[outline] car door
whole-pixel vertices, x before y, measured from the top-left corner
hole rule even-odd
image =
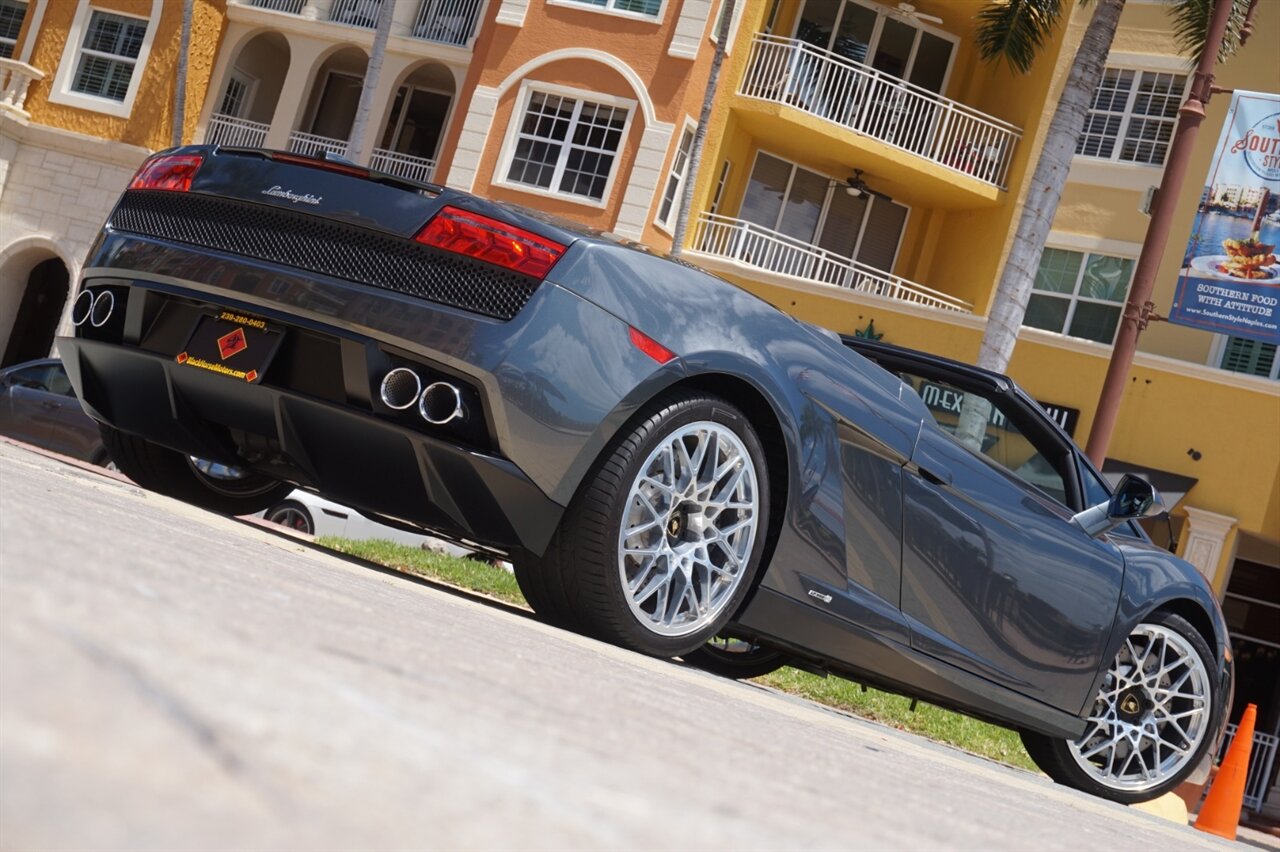
[[[1068,712],[1079,712],[1092,687],[1115,616],[1125,566],[1119,549],[1105,539],[1091,538],[1070,522],[1080,492],[1070,445],[1046,424],[1044,414],[995,383],[931,367],[901,376],[919,393],[935,419],[926,422],[904,479],[904,538],[901,606],[910,627],[913,648]],[[964,443],[953,435],[967,396],[990,410],[985,418],[977,417],[982,440]]]

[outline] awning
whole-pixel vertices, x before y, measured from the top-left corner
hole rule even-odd
[[[1114,488],[1125,474],[1132,474],[1149,482],[1162,495],[1167,510],[1171,510],[1197,482],[1195,478],[1115,459],[1107,459],[1102,468],[1103,475],[1110,485]]]

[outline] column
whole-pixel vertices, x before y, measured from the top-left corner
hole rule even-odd
[[[288,70],[263,147],[282,150],[287,150],[289,146],[289,137],[306,108],[306,95],[320,55],[329,45],[324,42],[287,36],[290,46],[290,58]]]
[[[1187,505],[1188,528],[1183,558],[1192,564],[1213,584],[1223,557],[1227,539],[1237,523],[1236,518],[1192,507]]]

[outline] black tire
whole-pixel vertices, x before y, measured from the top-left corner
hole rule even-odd
[[[572,501],[544,557],[523,564],[517,574],[523,589],[528,584],[530,604],[548,620],[648,655],[668,658],[690,653],[718,634],[736,613],[752,587],[766,543],[769,512],[769,481],[764,450],[754,429],[738,409],[723,399],[699,392],[677,390],[646,405],[603,453]],[[622,581],[617,547],[630,490],[648,456],[668,437],[685,425],[707,422],[731,431],[741,443],[754,469],[757,512],[753,541],[739,578],[711,621],[700,628],[681,635],[662,635],[646,627],[631,609]]]
[[[315,535],[315,523],[310,511],[302,504],[294,500],[286,500],[268,509],[263,518],[268,521],[295,531],[310,535]]]
[[[1069,741],[1027,731],[1021,732],[1022,741],[1031,759],[1056,782],[1123,804],[1131,804],[1156,798],[1174,789],[1199,766],[1212,743],[1224,710],[1221,689],[1213,654],[1204,638],[1190,623],[1178,615],[1166,612],[1154,612],[1134,628],[1131,638],[1148,625],[1164,629],[1180,635],[1200,658],[1207,680],[1209,710],[1200,739],[1190,758],[1144,789],[1127,789],[1107,784],[1085,771],[1076,760]],[[1129,653],[1122,649],[1121,656]]]
[[[569,610],[562,594],[554,594],[548,589],[547,584],[551,570],[544,561],[527,556],[512,559],[513,573],[523,596],[530,607],[543,621],[554,626],[566,629],[576,629],[577,623]]]
[[[236,480],[218,480],[198,472],[187,456],[102,424],[101,433],[108,454],[121,472],[142,487],[218,513],[233,515],[247,515],[261,512],[281,502],[293,490],[293,486],[253,473]]]
[[[716,637],[711,641],[681,657],[688,664],[713,674],[732,679],[750,679],[764,676],[786,666],[788,662],[786,655],[775,649],[727,637]]]

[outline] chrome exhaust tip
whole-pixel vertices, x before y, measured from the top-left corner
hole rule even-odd
[[[93,300],[89,316],[90,324],[96,328],[103,326],[110,318],[115,306],[115,299],[111,290],[101,290]]]
[[[92,291],[86,289],[81,291],[77,296],[73,304],[72,309],[71,319],[73,326],[78,327],[82,325],[90,319],[94,302],[94,295]]]
[[[383,402],[390,408],[397,410],[403,410],[412,407],[422,391],[421,379],[414,371],[403,367],[390,370],[383,378],[380,388],[380,395]]]
[[[465,411],[460,390],[452,384],[445,382],[435,382],[424,390],[419,401],[419,413],[431,425],[444,425],[465,417]]]

